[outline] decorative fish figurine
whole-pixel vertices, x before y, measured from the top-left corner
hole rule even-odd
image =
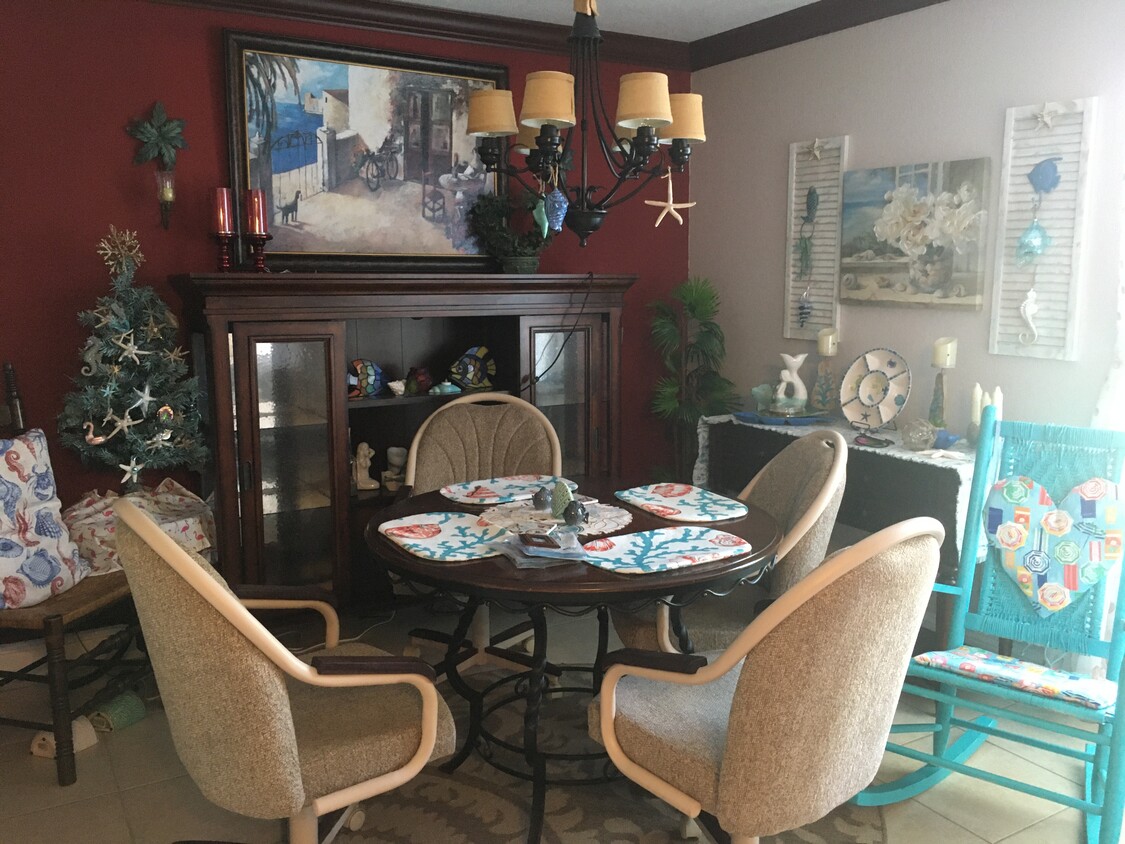
[[[1032,263],[1045,252],[1052,242],[1051,238],[1036,217],[1019,237],[1016,247],[1016,265],[1022,267]]]
[[[576,526],[580,524],[586,524],[589,520],[589,515],[587,509],[583,503],[573,499],[566,507],[563,513],[563,518],[566,524],[570,526]]]
[[[555,232],[561,232],[569,204],[567,197],[557,186],[546,197],[544,201],[549,229]]]
[[[798,323],[799,327],[803,328],[811,316],[813,310],[809,296],[809,289],[807,286],[798,302],[797,309]]]
[[[532,500],[534,508],[539,511],[551,511],[553,496],[550,488],[546,486],[542,487],[533,495]]]
[[[807,223],[811,223],[815,221],[817,211],[819,203],[819,195],[815,186],[808,188],[806,196],[806,213],[802,218],[802,222]]]
[[[1032,187],[1037,193],[1042,194],[1052,192],[1059,184],[1062,179],[1055,162],[1061,161],[1062,157],[1051,157],[1041,161],[1032,168],[1027,177]]]
[[[542,237],[546,238],[549,231],[549,222],[544,200],[540,197],[538,197],[532,210],[532,217]]]

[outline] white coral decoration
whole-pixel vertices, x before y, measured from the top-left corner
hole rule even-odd
[[[982,214],[973,187],[965,182],[956,193],[944,192],[935,197],[931,193],[920,197],[914,185],[901,185],[885,195],[887,203],[880,218],[874,225],[874,232],[877,238],[899,249],[912,260],[921,257],[931,245],[935,247],[952,247],[959,253],[979,239]]]

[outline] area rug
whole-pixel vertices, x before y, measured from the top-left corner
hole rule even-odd
[[[526,841],[531,784],[494,768],[476,753],[455,772],[447,774],[432,766],[406,785],[365,803],[366,820],[360,832],[342,831],[337,841],[349,844],[512,844]],[[607,783],[592,785],[550,785],[547,790],[542,844],[669,844],[680,841],[680,814],[622,777]],[[805,828],[762,839],[763,844],[884,844],[887,838],[880,809],[845,806]],[[587,751],[598,747],[586,736],[584,703],[590,697],[566,693],[546,701],[541,719],[540,746],[547,750]],[[512,740],[522,727],[522,701],[492,713],[485,723],[495,735]],[[558,777],[601,771],[601,763],[560,763],[549,771]],[[467,709],[444,684],[441,688],[458,721],[458,744],[462,739]],[[516,765],[519,759],[497,746],[487,745],[495,760]],[[473,675],[473,682],[491,679],[489,671]],[[564,681],[569,685],[579,680],[568,675]]]

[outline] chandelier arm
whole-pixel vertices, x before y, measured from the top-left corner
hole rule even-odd
[[[661,163],[650,170],[639,170],[637,176],[643,173],[647,176],[624,195],[614,199],[615,195],[629,179],[627,177],[619,180],[597,205],[597,207],[606,210],[627,201],[635,196],[655,179],[663,177],[670,170]]]
[[[619,179],[628,174],[633,153],[631,143],[627,154],[620,143],[621,139],[617,138],[615,125],[610,119],[601,92],[600,65],[597,41],[588,45],[590,70],[588,77],[594,128],[603,157],[614,178]],[[620,152],[615,151],[614,147],[620,148]]]

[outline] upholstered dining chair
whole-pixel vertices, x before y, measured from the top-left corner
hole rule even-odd
[[[626,650],[609,653],[600,694],[590,707],[590,734],[604,744],[613,763],[621,773],[692,819],[706,811],[737,844],[744,844],[818,820],[871,782],[880,764],[906,671],[934,582],[944,530],[937,520],[923,516],[889,527],[834,555],[769,605],[731,644],[708,664],[706,656]]]
[[[560,440],[550,421],[541,410],[521,398],[498,392],[482,392],[465,395],[444,405],[426,419],[416,433],[409,449],[404,474],[404,486],[410,495],[429,492],[450,484],[501,476],[527,474],[562,475],[562,460]],[[492,636],[487,604],[478,609],[469,630],[469,648],[462,653],[465,668],[486,660],[486,648],[506,648],[528,637],[532,624],[527,620]],[[417,656],[419,642],[429,641],[448,645],[451,637],[438,631],[420,628],[410,631],[412,642],[407,652]],[[444,663],[438,663],[439,674],[448,668]]]
[[[348,818],[355,803],[406,783],[430,761],[453,753],[455,736],[451,712],[435,689],[432,669],[422,661],[391,655],[361,643],[338,645],[339,623],[333,607],[320,601],[254,600],[240,602],[219,574],[203,559],[179,546],[131,502],[123,498],[116,504],[118,553],[130,585],[178,756],[205,797],[227,810],[257,818],[288,818],[290,844],[317,842],[319,816],[345,808],[328,841]],[[250,609],[312,609],[325,616],[326,648],[305,661],[293,655],[250,613]]]
[[[715,650],[728,646],[751,620],[762,600],[775,599],[807,575],[824,559],[846,483],[847,445],[843,437],[836,431],[816,430],[792,442],[755,475],[739,494],[738,499],[766,511],[777,520],[783,532],[774,569],[769,573],[768,594],[756,586],[743,585],[726,597],[705,597],[683,611],[684,622],[696,650]],[[618,609],[610,610],[614,626],[625,647],[678,652],[678,646],[673,640],[668,607],[662,604],[654,610],[628,612]]]

